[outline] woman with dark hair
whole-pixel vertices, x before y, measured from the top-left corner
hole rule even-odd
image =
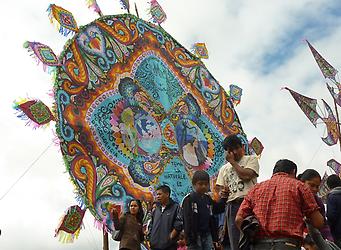
[[[316,170],[312,169],[308,169],[303,172],[303,173],[298,175],[297,178],[306,184],[310,189],[313,193],[316,201],[319,207],[320,207],[320,211],[323,217],[326,218],[326,214],[324,205],[322,200],[317,195],[318,192],[320,187],[321,181],[321,177],[319,173]],[[324,239],[329,239],[327,240],[332,241],[334,240],[331,233],[330,229],[325,218],[325,223],[324,227],[320,229],[321,234]]]
[[[114,239],[115,240],[120,241],[119,250],[141,250],[141,244],[144,240],[143,227],[142,221],[143,221],[144,214],[141,202],[139,200],[133,199],[128,204],[128,212],[127,212],[119,218],[117,210],[113,208],[112,215],[114,225],[116,230],[119,230],[119,237]]]

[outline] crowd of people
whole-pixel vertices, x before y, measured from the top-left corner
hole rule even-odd
[[[296,163],[286,159],[279,160],[274,166],[272,178],[263,182],[257,183],[259,172],[258,159],[252,155],[246,155],[241,141],[237,136],[233,135],[226,138],[223,143],[226,154],[227,163],[220,170],[215,184],[220,197],[219,201],[213,200],[208,193],[210,188],[210,178],[207,172],[201,170],[195,171],[192,177],[193,191],[186,196],[180,205],[171,199],[171,189],[165,185],[158,187],[156,193],[156,199],[145,216],[140,200],[131,200],[128,205],[129,211],[120,217],[115,208],[112,212],[114,225],[119,234],[114,239],[120,241],[120,250],[139,250],[142,242],[147,241],[151,250],[210,250],[214,249],[225,250],[250,249],[261,250],[271,249],[275,250],[290,249],[294,250],[303,248],[307,250],[318,250],[341,249],[341,181],[339,176],[334,174],[328,177],[327,184],[330,189],[327,199],[327,210],[321,199],[317,195],[321,182],[321,177],[318,172],[312,169],[308,169],[298,176]]]

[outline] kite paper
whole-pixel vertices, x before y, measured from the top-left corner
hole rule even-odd
[[[17,116],[22,119],[27,121],[27,125],[33,125],[34,128],[40,127],[46,125],[51,121],[54,120],[54,116],[53,116],[51,111],[50,110],[42,101],[38,100],[28,100],[24,99],[19,101],[14,102],[13,108],[17,110],[18,111],[18,115]]]
[[[240,103],[242,94],[242,88],[239,87],[235,85],[230,85],[230,94],[229,92],[231,100],[235,105],[238,105]]]
[[[101,10],[96,0],[86,0],[86,5],[87,3],[88,8],[92,9],[94,12],[98,13],[99,16],[102,16],[103,15]]]
[[[328,113],[328,117],[324,118],[322,118],[323,122],[326,124],[327,128],[327,137],[321,139],[329,146],[335,145],[338,141],[339,137],[339,132],[336,119],[331,109],[327,103],[323,100],[322,100]]]
[[[152,201],[157,185],[166,184],[171,187],[173,199],[179,202],[191,189],[191,177],[194,171],[201,169],[206,170],[213,180],[216,176],[219,169],[225,162],[222,140],[228,135],[237,134],[247,146],[248,144],[230,98],[200,60],[189,52],[160,27],[156,27],[132,15],[105,16],[83,27],[66,46],[60,57],[63,65],[57,68],[54,90],[55,95],[57,118],[56,126],[62,152],[69,174],[78,191],[79,196],[94,216],[113,231],[113,225],[110,216],[110,208],[114,205],[124,207],[130,199],[136,198],[146,201]]]
[[[335,93],[335,92],[334,88],[327,83],[326,82],[327,87],[335,102],[340,106],[341,106],[341,91],[338,89],[337,88],[338,93]]]
[[[335,81],[335,77],[338,72],[335,68],[326,61],[312,45],[307,41],[306,41],[321,71],[325,78],[328,78]]]
[[[42,44],[38,42],[32,42],[26,41],[24,44],[24,48],[27,48],[28,52],[32,52],[32,55],[36,60],[38,64],[41,63],[43,64],[44,70],[46,70],[46,67],[54,67],[60,65],[57,57],[54,53],[51,48],[46,45]]]
[[[56,26],[60,33],[65,36],[69,35],[71,33],[77,33],[78,31],[78,27],[76,21],[73,16],[72,13],[66,10],[61,7],[57,6],[54,4],[50,4],[47,11],[51,22],[52,23]]]
[[[207,59],[209,58],[208,51],[205,43],[195,43],[192,48],[193,52],[198,58]]]
[[[159,25],[164,22],[167,18],[166,14],[163,10],[159,3],[155,0],[151,0],[151,2],[150,13],[152,17],[152,21],[155,23],[159,24]]]
[[[335,173],[335,174],[340,175],[341,171],[341,164],[334,159],[332,159],[328,161],[327,164],[330,168],[332,168]]]
[[[286,87],[285,89],[287,89],[295,100],[298,105],[307,117],[312,123],[316,128],[317,123],[316,123],[318,119],[322,119],[321,118],[317,112],[316,108],[317,104],[317,100],[302,95]]]
[[[75,205],[70,207],[62,218],[60,224],[56,230],[55,238],[56,237],[58,237],[60,242],[65,243],[71,243],[76,239],[77,239],[81,228],[83,219],[85,212],[85,210],[81,209],[79,206]]]

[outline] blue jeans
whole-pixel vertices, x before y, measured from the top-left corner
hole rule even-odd
[[[255,250],[300,250],[301,248],[301,242],[297,241],[298,240],[284,239],[270,239],[268,240],[262,241],[257,242],[254,244],[252,249]]]
[[[212,250],[213,248],[213,242],[212,238],[211,233],[204,233],[197,237],[196,244],[191,244],[187,246],[187,250]]]
[[[230,244],[230,246],[231,250],[239,250],[238,243],[239,243],[240,235],[240,231],[237,227],[235,223],[235,221],[236,215],[241,204],[243,200],[242,198],[239,198],[233,201],[227,202],[226,211],[226,215],[227,223],[228,233]]]

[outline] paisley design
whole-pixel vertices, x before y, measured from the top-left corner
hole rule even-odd
[[[115,204],[123,207],[132,197],[147,201],[152,199],[157,185],[166,184],[172,188],[172,197],[177,201],[181,201],[185,194],[191,190],[190,180],[194,170],[204,169],[214,178],[218,170],[225,162],[223,149],[221,143],[224,137],[230,134],[239,134],[242,139],[247,141],[229,97],[199,59],[185,49],[163,30],[132,15],[105,16],[82,28],[65,48],[60,57],[62,65],[58,67],[55,84],[57,120],[57,129],[61,143],[61,149],[71,177],[86,205],[99,221],[103,221],[113,229],[108,210]]]

